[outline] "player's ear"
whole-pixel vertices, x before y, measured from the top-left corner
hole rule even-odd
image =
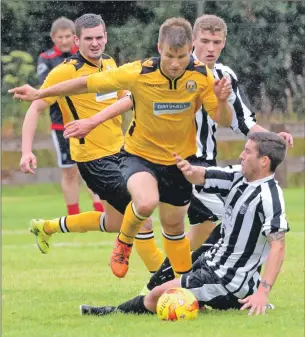
[[[105,44],[106,44],[108,40],[107,33],[105,30]]]
[[[159,42],[157,45],[157,48],[160,55],[161,53],[161,46]]]
[[[226,43],[226,38],[225,36],[223,44],[223,48],[222,49],[225,47]]]
[[[74,41],[75,45],[79,48],[79,39],[75,34],[74,36]]]
[[[54,33],[49,35],[51,36],[50,37],[53,43],[55,44],[55,38],[54,40],[55,34]]]
[[[260,159],[261,163],[264,168],[268,168],[270,169],[271,162],[268,156],[264,156],[260,157]]]
[[[193,45],[192,42],[189,46],[189,51],[191,55],[193,50]]]

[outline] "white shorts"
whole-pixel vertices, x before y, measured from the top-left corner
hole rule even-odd
[[[190,225],[195,225],[200,224],[207,220],[214,221],[221,220],[223,209],[224,211],[224,202],[220,195],[216,194],[212,194],[204,192],[200,187],[193,186],[193,191],[190,206],[188,210],[188,216]]]
[[[77,164],[71,159],[71,158],[69,146],[69,140],[64,138],[63,134],[64,130],[51,130],[51,134],[52,136],[53,142],[57,156],[58,167],[63,168],[68,168],[72,167]]]

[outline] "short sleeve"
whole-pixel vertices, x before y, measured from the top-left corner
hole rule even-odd
[[[95,92],[104,93],[121,90],[132,90],[133,87],[141,71],[142,66],[140,60],[135,62],[126,64],[122,66],[115,69],[110,69],[104,72],[96,73],[88,76],[87,81],[88,92]]]
[[[262,234],[267,237],[270,233],[279,232],[289,232],[289,226],[286,219],[284,198],[283,197],[283,193],[280,187],[276,184],[269,188],[269,184],[264,184],[262,187],[262,205],[264,216],[264,222],[262,228]]]
[[[214,78],[213,74],[210,69],[206,66],[207,71],[206,82],[206,87],[200,95],[200,100],[202,105],[203,105],[205,110],[212,119],[214,119],[216,112],[217,112],[218,102],[217,98],[214,92]]]
[[[41,89],[47,88],[64,81],[72,79],[75,77],[76,70],[73,64],[65,63],[63,63],[54,68],[48,75],[45,80],[41,87]],[[46,97],[42,99],[51,105],[55,103],[55,102],[61,98],[58,95],[53,97]]]

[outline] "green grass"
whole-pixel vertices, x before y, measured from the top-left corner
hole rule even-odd
[[[152,337],[167,336],[183,337],[188,336],[230,337],[285,336],[304,336],[304,189],[290,189],[284,191],[287,208],[287,216],[292,230],[287,236],[287,256],[280,275],[269,300],[276,305],[276,310],[264,316],[248,317],[246,313],[236,311],[224,312],[210,311],[200,314],[198,320],[185,322],[160,322],[156,316],[116,315],[105,317],[80,317],[78,308],[81,303],[96,304],[118,304],[137,295],[147,280],[149,276],[138,256],[133,254],[128,275],[123,279],[118,279],[113,276],[108,265],[110,253],[115,235],[101,233],[71,234],[58,234],[53,237],[51,250],[48,255],[41,255],[34,245],[34,238],[27,232],[28,220],[34,217],[52,218],[63,215],[65,211],[59,185],[35,185],[16,187],[4,187],[2,193],[2,337],[45,337],[130,336]],[[83,211],[91,209],[91,202],[84,190],[81,197],[81,207]],[[161,245],[159,222],[155,219],[155,228],[159,245]]]

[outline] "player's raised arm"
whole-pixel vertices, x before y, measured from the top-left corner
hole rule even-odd
[[[218,107],[215,115],[213,119],[218,123],[224,126],[230,126],[232,122],[232,109],[228,102],[228,98],[230,95],[232,90],[230,82],[224,77],[220,80],[215,80],[214,85],[214,91],[216,96],[218,100]]]
[[[232,89],[231,84],[225,77],[220,80],[215,80],[211,71],[206,67],[207,72],[206,81],[207,79],[206,85],[207,83],[206,89],[201,93],[200,98],[201,104],[203,104],[204,108],[212,119],[216,122],[224,126],[230,126],[232,122],[232,109],[228,101],[228,97],[230,96]]]
[[[69,137],[80,138],[78,139],[85,137],[86,135],[100,124],[119,115],[132,109],[133,104],[129,96],[127,96],[120,99],[116,102],[98,113],[90,118],[79,120],[75,120],[70,122],[65,125],[65,129],[64,134],[65,138],[71,138]]]
[[[27,101],[31,101],[47,97],[60,96],[67,96],[86,93],[88,92],[87,85],[87,75],[79,78],[75,79],[68,80],[54,85],[47,88],[41,89],[38,90],[26,84],[22,86],[11,89],[7,92],[14,94],[13,98]]]

